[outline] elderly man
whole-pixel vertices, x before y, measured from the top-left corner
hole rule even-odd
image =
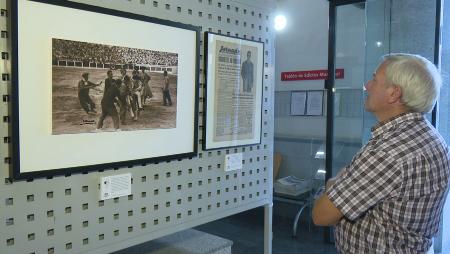
[[[394,54],[385,56],[382,63],[366,86],[368,94],[365,103],[365,109],[375,115],[379,123],[372,128],[372,138],[355,156],[349,165],[343,168],[337,176],[327,182],[325,193],[316,200],[313,210],[313,220],[315,224],[325,226],[335,225],[335,241],[339,253],[433,253],[432,238],[437,233],[444,203],[446,198],[449,178],[449,161],[447,145],[441,136],[426,119],[423,114],[432,110],[438,96],[441,83],[440,75],[434,65],[424,58],[416,55]]]

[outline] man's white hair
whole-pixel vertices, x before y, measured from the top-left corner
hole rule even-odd
[[[386,64],[386,85],[398,85],[402,91],[402,101],[411,111],[424,113],[430,112],[433,108],[439,95],[439,91],[442,83],[441,77],[435,65],[425,58],[418,55],[396,53],[383,56],[382,58]]]

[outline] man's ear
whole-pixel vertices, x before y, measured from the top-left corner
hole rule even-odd
[[[389,90],[390,90],[389,99],[389,103],[394,103],[398,102],[401,103],[402,99],[402,90],[400,86],[394,84],[393,86],[392,84]]]

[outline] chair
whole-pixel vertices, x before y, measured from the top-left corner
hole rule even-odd
[[[278,176],[280,169],[282,161],[282,155],[280,153],[276,152],[274,153],[273,166],[273,179],[274,183],[275,181],[278,177]]]

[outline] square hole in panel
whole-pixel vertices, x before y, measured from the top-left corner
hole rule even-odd
[[[103,240],[104,240],[104,234],[99,234],[98,237],[100,241]]]
[[[146,197],[146,192],[141,192],[141,197],[144,198]]]
[[[104,206],[104,202],[105,201],[101,200],[99,201],[98,202],[98,206],[100,207]]]
[[[89,222],[87,221],[83,221],[82,223],[82,227],[88,227],[89,226]]]
[[[65,209],[65,213],[69,214],[70,213],[72,212],[72,208],[70,207],[66,207]]]
[[[34,200],[34,195],[32,194],[28,195],[27,196],[27,202],[33,202]]]
[[[188,202],[191,202],[192,201],[192,197],[190,195],[188,198]]]
[[[155,211],[159,209],[159,205],[157,203],[156,205],[155,203],[154,208]]]
[[[72,249],[72,243],[66,243],[65,248],[66,246],[66,250]]]
[[[170,216],[166,216],[165,220],[167,221],[165,222],[170,222],[171,217]]]
[[[114,236],[119,236],[119,230],[114,230],[113,232]]]
[[[129,194],[131,195],[128,195],[128,200],[133,200],[133,194]]]
[[[147,211],[146,207],[142,207],[141,209],[141,213],[146,213],[146,209]]]
[[[146,176],[142,176],[141,178],[141,182],[146,182],[147,179]]]
[[[47,213],[47,217],[53,217],[54,215],[54,211],[52,210],[48,210]]]
[[[171,190],[171,188],[170,187],[166,187],[166,191],[168,194]]]
[[[181,198],[180,200],[179,198],[177,201],[177,204],[181,204],[182,202]]]
[[[182,11],[181,7],[177,7],[177,12],[181,12]]]
[[[177,189],[180,190],[182,189],[182,185],[180,184],[181,185],[177,185]]]
[[[83,205],[82,203],[82,210],[87,210],[88,208],[88,203],[84,203]]]
[[[159,194],[159,190],[157,189],[154,190],[154,195],[158,195]]]
[[[158,225],[159,222],[158,219],[155,219],[153,222],[154,225]]]
[[[182,171],[180,170],[178,170],[178,176],[181,176],[182,175]]]
[[[65,227],[65,231],[68,232],[70,232],[72,229],[72,225],[66,225]]]
[[[82,186],[82,192],[88,192],[88,188],[89,190],[88,186]]]
[[[133,231],[133,227],[131,226],[128,227],[128,232],[132,232]]]
[[[114,220],[118,220],[119,218],[119,213],[115,213],[117,214],[113,214],[113,218]]]
[[[207,210],[211,210],[211,205],[208,205],[207,208]]]
[[[83,245],[85,245],[89,244],[89,238],[84,238],[83,241]]]
[[[14,218],[7,218],[6,221],[6,226],[10,226],[14,225]]]
[[[33,214],[28,214],[27,217],[27,221],[30,222],[35,220],[35,215]]]
[[[54,235],[54,229],[48,229],[47,232],[47,236],[51,236]]]
[[[65,189],[65,195],[67,196],[71,195],[71,189],[69,188],[70,189]]]
[[[188,216],[191,216],[192,214],[192,210],[188,210]]]
[[[146,227],[146,223],[144,222],[145,223],[141,223],[141,229],[147,228]]]
[[[129,218],[131,216],[133,216],[133,210],[129,210],[128,213]]]
[[[104,217],[99,217],[98,220],[99,225],[100,224],[104,223]]]
[[[7,246],[11,246],[14,245],[14,238],[10,238],[6,240]]]
[[[170,4],[165,4],[165,6],[166,10],[170,10]]]
[[[35,240],[35,233],[31,233],[27,235],[28,242],[29,241]]]

